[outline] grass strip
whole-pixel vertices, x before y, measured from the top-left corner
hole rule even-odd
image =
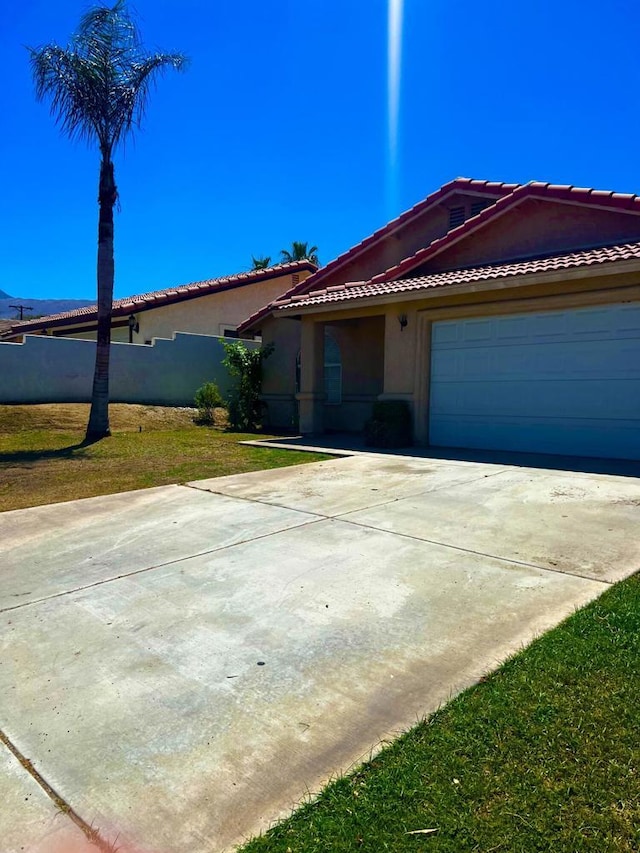
[[[638,575],[617,585],[516,656],[484,680],[394,742],[357,771],[330,784],[316,800],[301,807],[291,817],[241,848],[242,853],[307,853],[350,851],[429,851],[434,853],[505,852],[603,853],[640,850],[640,579]]]

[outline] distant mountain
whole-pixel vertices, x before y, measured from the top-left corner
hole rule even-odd
[[[24,320],[47,315],[71,311],[87,306],[95,304],[95,300],[53,299],[32,299],[12,297],[7,296],[4,292],[0,290],[0,319],[16,319],[17,311],[12,305],[21,305],[31,307],[31,311],[24,311]]]
[[[9,299],[14,299],[9,294],[4,291],[0,289],[0,300]]]

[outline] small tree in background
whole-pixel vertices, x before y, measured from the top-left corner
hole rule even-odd
[[[198,413],[196,418],[196,422],[202,424],[213,425],[215,421],[215,409],[224,407],[225,404],[218,387],[216,383],[212,382],[207,382],[197,390],[194,398]]]
[[[261,425],[264,405],[260,398],[264,360],[272,354],[274,348],[272,344],[256,349],[250,349],[241,341],[223,342],[226,354],[223,364],[236,381],[235,386],[229,394],[228,407],[229,424],[232,429],[240,431],[254,431]]]
[[[265,269],[269,267],[271,260],[271,256],[257,257],[252,256],[252,269],[255,270]]]

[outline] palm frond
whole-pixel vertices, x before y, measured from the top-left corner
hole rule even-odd
[[[140,126],[145,110],[151,85],[160,73],[169,67],[182,71],[188,60],[181,54],[145,53],[136,24],[129,14],[124,0],[118,0],[113,7],[99,6],[91,9],[82,17],[79,27],[66,48],[51,45],[29,49],[37,98],[50,100],[50,110],[67,135],[97,142],[104,156],[110,157],[115,146],[134,128]]]
[[[317,253],[317,246],[308,247],[308,242],[293,241],[291,251],[283,249],[281,252],[282,261],[288,263],[303,260],[308,260],[317,265],[319,265]]]
[[[159,75],[168,69],[183,70],[187,64],[186,58],[180,54],[164,54],[158,53],[131,63],[123,75],[118,88],[118,105],[117,116],[121,118],[114,128],[114,135],[116,144],[132,127],[139,127],[145,115],[149,94]]]

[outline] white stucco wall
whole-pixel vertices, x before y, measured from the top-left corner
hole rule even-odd
[[[114,402],[148,403],[171,405],[192,405],[195,392],[206,381],[216,381],[224,397],[230,385],[230,380],[222,361],[225,356],[221,338],[183,333],[177,333],[173,339],[154,339],[152,346],[112,343],[110,370],[110,399]],[[95,343],[91,341],[41,336],[26,336],[24,343],[0,343],[0,403],[90,402],[95,356]],[[260,344],[246,340],[246,347],[255,348]]]

